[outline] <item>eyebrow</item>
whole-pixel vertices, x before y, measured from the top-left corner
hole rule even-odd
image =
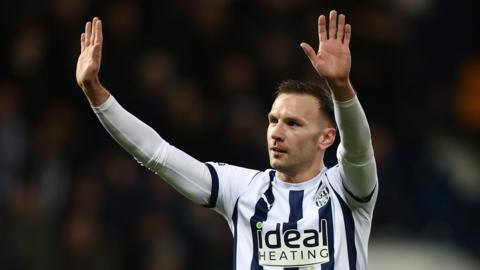
[[[287,116],[282,118],[285,120],[283,121],[295,121],[302,124],[306,124],[308,122],[303,119],[298,117],[292,116]],[[274,117],[278,119],[282,117],[274,116],[272,112],[269,112],[267,116],[269,120],[271,118],[269,117]]]
[[[306,122],[306,121],[300,118],[294,117],[285,117],[285,121],[293,121],[297,122],[301,124],[305,124]]]

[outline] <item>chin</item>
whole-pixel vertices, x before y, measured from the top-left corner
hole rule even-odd
[[[270,161],[269,164],[270,162],[270,167],[273,167],[271,168],[276,169],[277,165],[278,165],[278,161],[271,158],[270,157]]]
[[[278,160],[272,160],[271,158],[270,162],[270,166],[274,169],[280,172],[282,172],[286,170],[287,166]]]

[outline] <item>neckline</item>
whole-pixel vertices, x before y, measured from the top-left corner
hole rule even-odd
[[[280,180],[277,176],[277,172],[275,171],[274,183],[279,187],[291,190],[303,190],[309,188],[313,186],[317,186],[318,185],[322,175],[328,170],[328,168],[324,166],[320,172],[312,178],[303,182],[299,183],[291,183]]]

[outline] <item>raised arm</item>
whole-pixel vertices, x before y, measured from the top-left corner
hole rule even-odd
[[[319,49],[316,53],[308,43],[301,43],[302,48],[319,75],[326,79],[331,90],[334,102],[335,115],[341,139],[340,145],[337,152],[343,184],[350,195],[357,201],[363,202],[369,200],[377,184],[376,168],[371,141],[371,135],[365,114],[358,100],[349,78],[351,66],[351,55],[349,47],[351,36],[351,26],[345,23],[345,15],[340,14],[337,21],[337,11],[330,11],[328,30],[325,16],[321,15],[318,20]]]
[[[170,145],[156,133],[153,129],[125,110],[101,84],[99,78],[103,40],[102,21],[95,17],[92,22],[86,22],[85,31],[81,36],[81,52],[77,64],[76,76],[77,82],[82,89],[94,111],[102,124],[115,140],[141,164],[159,175],[182,194],[194,201],[208,206],[211,195],[212,180],[207,166],[183,152]]]

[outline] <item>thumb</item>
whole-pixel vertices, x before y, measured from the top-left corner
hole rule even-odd
[[[303,41],[300,45],[304,52],[313,64],[316,56],[316,54],[313,48],[308,44],[304,42]]]

